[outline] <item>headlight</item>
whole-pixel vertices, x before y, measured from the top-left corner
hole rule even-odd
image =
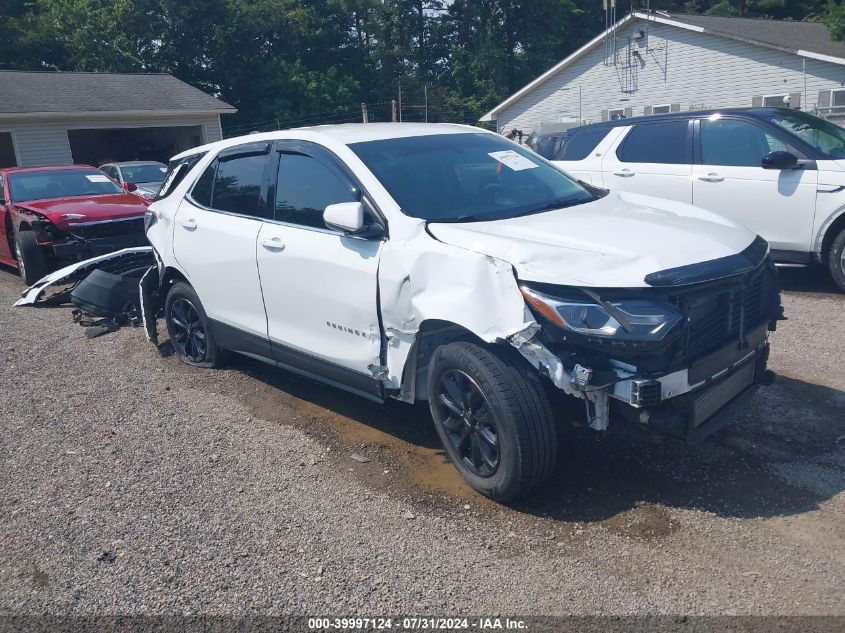
[[[682,316],[669,307],[643,300],[634,299],[608,302],[604,304],[608,308],[591,301],[574,301],[559,299],[521,285],[520,289],[527,303],[554,324],[568,331],[589,336],[637,340],[662,340],[669,331],[681,320]]]

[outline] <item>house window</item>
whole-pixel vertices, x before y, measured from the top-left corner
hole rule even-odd
[[[612,109],[608,110],[608,120],[616,120],[625,118],[625,113],[623,107],[618,109]]]
[[[839,89],[835,90],[831,90],[831,108],[845,108],[845,89]]]
[[[652,107],[652,114],[656,114],[669,113],[673,110],[671,104],[664,104],[662,105],[656,105]]]
[[[763,107],[783,107],[788,104],[783,100],[790,96],[787,94],[778,94],[776,95],[769,95],[763,96]]]

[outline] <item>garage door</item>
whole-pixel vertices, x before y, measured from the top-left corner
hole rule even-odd
[[[74,163],[79,164],[100,165],[104,163],[137,160],[151,160],[166,162],[174,155],[203,143],[201,125],[187,126],[68,130],[69,142]]]
[[[0,132],[0,168],[7,167],[13,167],[17,166],[17,163],[15,151],[12,134],[9,132]]]

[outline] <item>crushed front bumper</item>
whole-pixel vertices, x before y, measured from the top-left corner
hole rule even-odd
[[[759,385],[771,384],[773,374],[767,370],[769,347],[765,340],[756,348],[739,357],[728,366],[707,378],[691,384],[689,380],[693,368],[645,381],[630,380],[618,383],[610,395],[615,401],[615,408],[627,419],[649,430],[682,438],[692,443],[698,442],[722,428],[746,404]]]

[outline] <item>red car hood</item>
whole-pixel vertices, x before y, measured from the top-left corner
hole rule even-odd
[[[126,193],[84,197],[58,198],[14,203],[17,207],[43,215],[61,230],[68,230],[68,223],[75,224],[108,220],[122,219],[143,216],[149,203],[141,198],[132,194]],[[85,217],[66,217],[66,214],[81,215]]]

